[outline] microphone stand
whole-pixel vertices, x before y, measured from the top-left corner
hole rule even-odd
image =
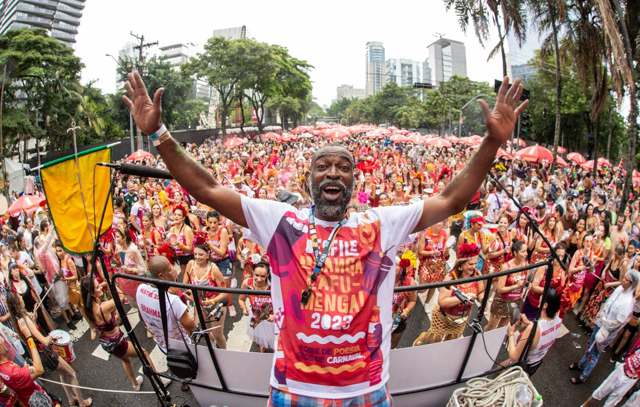
[[[538,310],[538,317],[539,319],[546,300],[548,291],[550,287],[553,276],[553,264],[555,259],[564,271],[568,271],[567,267],[559,257],[555,249],[544,234],[540,230],[537,223],[523,208],[517,200],[506,189],[498,179],[490,171],[488,175],[496,184],[508,197],[528,220],[535,233],[540,236],[550,249],[551,259],[548,260],[547,267],[545,274],[545,283]],[[537,319],[527,339],[527,341],[524,350],[520,356],[518,364],[524,367],[527,357],[536,334],[538,323],[537,325]]]
[[[97,261],[100,261],[102,272],[102,276],[106,281],[120,317],[123,324],[139,359],[143,367],[143,373],[148,377],[161,406],[165,407],[169,407],[170,399],[169,393],[147,359],[141,346],[127,317],[127,314],[119,297],[117,289],[107,270],[103,252],[100,246],[100,234],[105,218],[106,211],[114,190],[116,179],[115,171],[111,171],[109,190],[105,199],[99,225],[96,231],[93,251],[90,263],[91,265],[91,272],[89,276],[91,282],[90,286],[93,287],[94,278],[97,268]],[[92,302],[92,298],[83,298],[84,301]]]

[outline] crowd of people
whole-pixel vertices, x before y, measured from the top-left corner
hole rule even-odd
[[[419,292],[395,293],[393,300],[393,348],[404,344],[416,346],[459,338],[465,333],[473,309],[488,295],[485,331],[509,325],[507,347],[509,361],[518,362],[534,324],[538,324],[525,367],[533,375],[562,329],[563,317],[572,312],[590,336],[584,357],[569,367],[578,373],[570,380],[577,385],[586,381],[605,349],[611,349],[610,358],[620,363],[614,372],[633,387],[640,372],[640,338],[637,334],[640,315],[640,291],[637,287],[640,265],[640,200],[633,194],[622,207],[623,169],[604,165],[596,174],[575,164],[565,168],[553,168],[549,164],[498,160],[484,184],[464,211],[411,236],[399,250],[395,286],[403,286],[446,281],[523,267],[548,260],[553,249],[561,261],[553,261],[551,287],[541,314],[539,308],[548,273],[544,266],[495,278],[490,290],[482,280]],[[90,274],[89,258],[65,253],[45,208],[5,219],[0,234],[0,335],[0,377],[5,384],[0,405],[18,400],[24,405],[51,397],[36,382],[43,369],[58,370],[62,383],[79,384],[73,365],[53,351],[59,325],[71,329],[83,318],[91,328],[91,336],[109,353],[120,359],[133,389],[140,389],[143,377],[135,375],[132,362],[137,353],[120,329],[115,304],[102,273],[123,273],[179,281],[199,287],[238,287],[269,291],[272,263],[257,238],[247,229],[237,225],[195,199],[176,182],[119,175],[115,189],[113,226],[100,240],[106,266]],[[387,138],[373,139],[357,134],[343,142],[356,160],[350,212],[361,212],[369,208],[409,204],[440,193],[469,160],[474,148],[462,143],[446,148],[392,142]],[[301,208],[312,204],[307,182],[317,138],[281,143],[257,138],[230,150],[218,139],[185,148],[222,184],[245,196],[282,202]],[[225,319],[248,316],[247,333],[253,340],[253,351],[274,351],[274,311],[269,296],[245,295],[233,299],[230,295],[175,289],[169,295],[168,337],[178,341],[196,330],[207,333],[217,348],[226,349],[230,324]],[[139,311],[150,337],[166,350],[155,287],[122,278],[118,284],[118,300]],[[420,299],[429,319],[415,338],[402,337]],[[92,405],[77,388],[64,388],[70,405]],[[514,200],[530,215],[548,241],[541,239]],[[618,403],[624,395],[616,385],[607,405]],[[197,299],[207,320],[200,324],[193,307]],[[160,157],[139,163],[164,169]],[[612,392],[601,386],[592,398],[602,399]],[[514,308],[522,312],[519,323],[510,324]]]

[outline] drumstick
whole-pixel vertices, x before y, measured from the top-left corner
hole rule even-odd
[[[34,308],[33,313],[35,314],[40,306],[41,306],[44,300],[47,296],[53,287],[55,285],[51,284],[45,293],[45,295],[41,297],[40,301],[34,306]]]

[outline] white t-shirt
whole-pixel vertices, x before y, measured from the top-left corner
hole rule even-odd
[[[156,343],[162,351],[166,353],[166,349],[160,311],[160,306],[158,292],[157,288],[147,284],[140,284],[137,289],[136,298],[140,314],[147,328],[152,334]],[[179,329],[182,329],[182,333],[187,341],[189,341],[189,335],[181,326],[180,321],[185,312],[187,312],[187,306],[183,303],[179,297],[171,293],[167,293],[166,309],[167,313],[168,338],[172,339],[183,340]]]
[[[298,209],[286,203],[242,197],[242,206],[249,227],[257,242],[266,249],[272,268],[271,288],[275,327],[277,337],[270,383],[275,388],[304,396],[324,398],[349,398],[372,392],[386,385],[389,378],[389,358],[392,321],[392,304],[396,265],[396,252],[416,226],[422,214],[423,201],[409,205],[375,208],[362,213],[353,213],[337,233],[324,267],[312,289],[313,294],[306,305],[301,304],[301,295],[306,286],[315,263],[309,230],[310,208]],[[327,222],[315,219],[320,249],[338,222]]]

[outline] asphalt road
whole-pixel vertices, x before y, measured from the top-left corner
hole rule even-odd
[[[545,406],[579,406],[612,370],[613,366],[610,362],[608,353],[602,358],[587,383],[575,386],[569,382],[572,372],[567,369],[570,363],[579,359],[583,352],[587,339],[587,332],[577,325],[573,314],[569,313],[565,319],[565,326],[576,335],[568,334],[556,342],[533,378],[534,384],[543,397]],[[93,354],[99,346],[97,341],[91,341],[87,330],[73,346],[78,359],[73,364],[78,373],[81,385],[101,389],[131,391],[130,385],[126,378],[120,361],[114,357],[104,360]],[[93,397],[94,406],[153,406],[158,405],[155,394],[135,393],[116,393],[93,391],[85,391],[85,397]],[[408,322],[408,326],[400,343],[402,347],[410,345],[419,332],[427,326],[427,317],[420,301]],[[198,406],[190,392],[182,393],[180,383],[173,382],[169,387],[173,401],[178,406]],[[151,352],[155,345],[152,340],[147,338],[140,322],[134,329],[144,348]],[[62,389],[56,384],[44,383],[45,387],[66,401]],[[241,316],[227,319],[225,332],[229,333]],[[148,392],[152,389],[146,378],[142,390]],[[57,375],[49,373],[44,378],[58,380]],[[135,361],[135,370],[140,367],[139,361]]]

